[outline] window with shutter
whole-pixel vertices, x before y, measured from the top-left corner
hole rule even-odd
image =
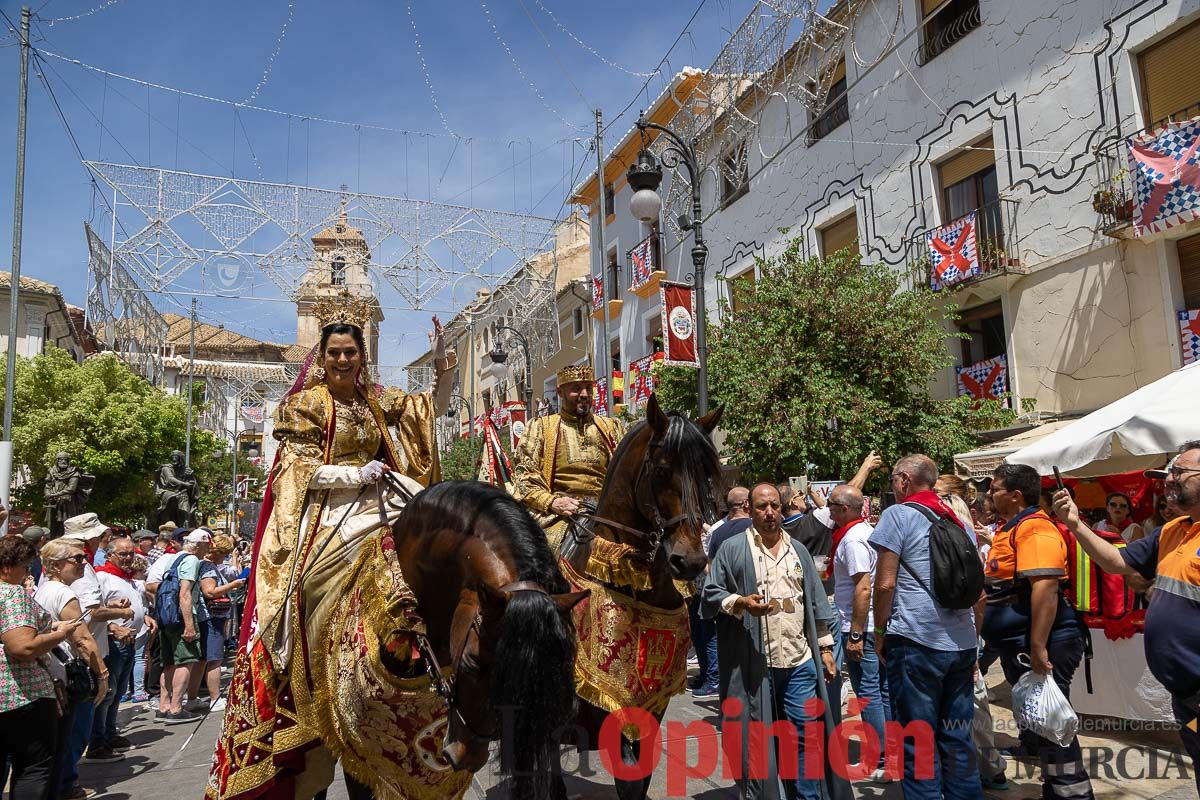
[[[922,28],[922,43],[917,52],[917,63],[923,66],[960,40],[981,24],[979,0],[921,0],[922,18],[926,20]]]
[[[1196,22],[1143,51],[1139,58],[1141,70],[1146,128],[1156,127],[1170,119],[1187,119],[1200,114],[1200,51],[1200,22]]]
[[[1200,233],[1180,240],[1176,244],[1183,292],[1184,310],[1200,309]]]
[[[843,248],[853,247],[857,252],[858,248],[856,242],[858,238],[857,218],[855,213],[851,213],[826,227],[820,230],[823,257],[827,258]]]
[[[735,313],[746,308],[756,282],[755,270],[752,268],[729,280],[730,300],[730,308]]]

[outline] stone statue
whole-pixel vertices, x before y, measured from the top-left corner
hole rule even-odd
[[[72,465],[69,455],[63,451],[56,454],[54,464],[47,474],[44,496],[48,527],[52,538],[62,535],[64,521],[84,512],[84,505],[94,486],[95,477],[82,472],[79,468]]]
[[[152,520],[154,528],[169,521],[181,527],[193,527],[197,524],[196,517],[199,490],[198,483],[193,471],[185,467],[184,453],[177,450],[171,453],[171,463],[161,466],[156,476],[154,486],[159,502],[156,519]]]

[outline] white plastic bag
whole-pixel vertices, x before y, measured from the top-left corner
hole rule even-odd
[[[1079,720],[1069,702],[1050,675],[1041,675],[1031,670],[1023,675],[1012,689],[1012,701],[1014,718],[1020,728],[1030,730],[1042,737],[1055,742],[1060,746],[1066,746],[1075,736],[1079,726]]]

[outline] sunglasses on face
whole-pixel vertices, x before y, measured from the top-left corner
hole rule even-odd
[[[73,562],[77,565],[83,565],[86,561],[86,555],[81,553],[75,555],[59,559],[56,560],[61,563],[67,561]]]
[[[1123,503],[1109,503],[1108,506],[1115,509],[1128,509],[1130,505]]]

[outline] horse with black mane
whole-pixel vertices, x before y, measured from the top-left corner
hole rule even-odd
[[[633,427],[614,452],[595,509],[585,509],[570,526],[561,548],[559,564],[571,587],[591,594],[572,609],[580,642],[575,663],[575,684],[580,700],[575,739],[578,748],[597,749],[600,730],[609,715],[621,708],[639,708],[660,721],[672,696],[685,690],[686,658],[690,640],[685,596],[708,563],[700,541],[704,523],[713,521],[721,465],[710,435],[722,417],[720,408],[695,421],[676,413],[665,414],[652,394],[644,421]],[[610,763],[638,764],[640,736],[647,732],[625,725],[617,752],[606,753]],[[625,800],[645,799],[651,776],[636,780],[615,780],[618,797]],[[556,798],[567,797],[561,775],[555,781]]]
[[[555,731],[570,722],[574,707],[573,672],[577,642],[569,610],[586,592],[570,593],[539,526],[507,493],[489,485],[468,480],[436,483],[410,501],[392,528],[365,542],[337,611],[332,616],[325,643],[339,653],[328,677],[329,728],[326,743],[341,759],[345,770],[382,797],[425,798],[462,797],[474,773],[487,763],[489,742],[500,738],[502,765],[512,773],[513,797],[537,799],[550,797],[552,768],[559,762]]]

